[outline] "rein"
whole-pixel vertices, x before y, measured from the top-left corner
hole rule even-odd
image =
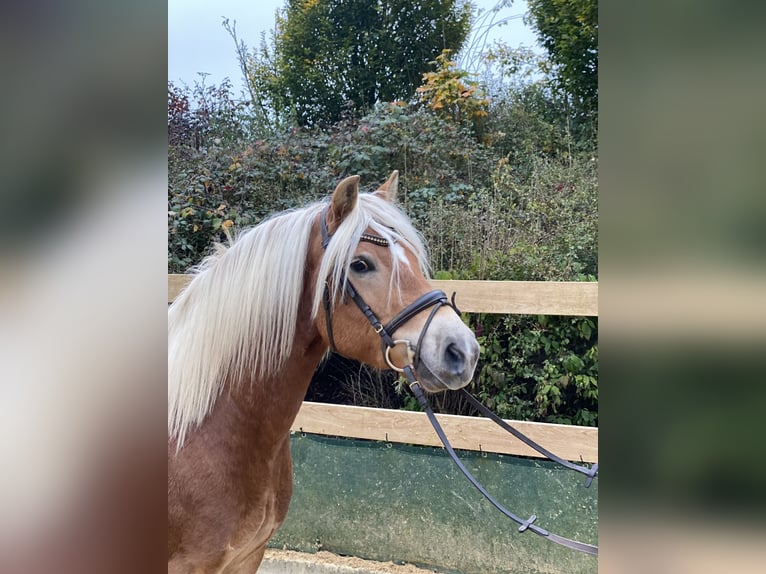
[[[455,292],[450,301],[442,290],[433,290],[421,296],[401,311],[388,324],[383,325],[349,280],[345,278],[345,288],[342,296],[345,304],[347,295],[356,304],[381,338],[384,356],[389,367],[405,376],[411,390],[426,414],[431,424],[451,459],[465,477],[496,509],[519,525],[518,532],[530,531],[562,546],[594,556],[598,556],[598,547],[559,536],[535,524],[537,516],[533,514],[525,520],[507,509],[492,496],[464,465],[455,452],[429,404],[414,372],[418,365],[421,344],[434,316],[442,306],[449,306],[460,316],[460,312],[455,303]],[[589,468],[571,463],[550,452],[500,418],[464,389],[459,390],[470,404],[501,427],[547,458],[571,470],[582,473],[587,477],[585,487],[589,487],[598,474],[598,463]],[[392,336],[395,331],[415,316],[432,307],[414,348],[408,340],[394,340]],[[331,350],[336,351],[332,330],[329,285],[326,284],[323,299],[327,329]],[[409,362],[403,367],[395,366],[389,357],[390,349],[401,343],[406,345]],[[326,248],[332,236],[327,232],[326,207],[321,216],[322,248]],[[390,243],[385,238],[363,233],[359,240],[387,247]]]

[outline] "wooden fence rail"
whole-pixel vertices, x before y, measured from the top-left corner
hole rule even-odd
[[[430,446],[442,445],[423,412],[418,412],[304,402],[292,427],[292,431],[316,434]],[[476,417],[437,414],[438,419],[453,446],[459,449],[507,454],[540,458],[540,454],[513,437],[489,420]],[[598,428],[591,427],[520,421],[506,421],[511,425],[551,451],[568,460],[598,462]]]
[[[458,304],[462,311],[485,313],[584,316],[598,316],[598,283],[572,282],[457,281],[434,281],[431,285],[448,293],[456,292]],[[304,402],[291,430],[297,432],[435,446],[440,444],[424,413]],[[536,457],[540,455],[495,426],[492,422],[481,418],[450,415],[437,415],[454,446],[461,449]],[[508,422],[550,450],[569,460],[598,461],[598,428],[517,421]],[[190,275],[168,274],[168,302],[172,302],[190,279]]]
[[[483,313],[584,316],[598,316],[598,282],[539,282],[517,281],[456,281],[432,280],[433,287],[445,291],[449,296],[453,291],[457,293],[457,303],[462,311]],[[189,281],[191,276],[182,274],[170,274],[168,278],[168,302],[172,301]]]

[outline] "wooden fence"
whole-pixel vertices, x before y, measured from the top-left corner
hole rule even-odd
[[[446,281],[433,280],[431,285],[450,294],[454,291],[462,311],[485,313],[584,316],[598,316],[598,283],[590,282]],[[436,446],[440,444],[424,413],[304,402],[293,426],[295,432]],[[472,417],[448,415],[437,415],[455,448],[524,456],[539,457],[536,452],[511,437],[488,420]],[[569,460],[598,461],[598,428],[516,421],[508,422],[550,450]],[[168,275],[168,303],[173,300],[190,279],[189,275]]]

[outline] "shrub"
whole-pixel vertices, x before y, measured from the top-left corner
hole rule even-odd
[[[436,202],[429,209],[433,223],[427,229],[438,278],[534,281],[593,281],[597,274],[597,187],[596,164],[589,156],[579,156],[569,163],[548,159],[536,159],[528,182],[519,177],[506,159],[499,161],[492,175],[492,189],[478,189],[460,208]],[[472,388],[479,398],[502,416],[526,420],[593,425],[597,423],[598,397],[598,319],[589,317],[507,316],[480,314],[468,318],[482,346],[480,365]],[[449,404],[448,412],[471,413],[467,405]]]
[[[231,220],[235,228],[255,224],[271,213],[298,206],[323,197],[332,190],[338,179],[347,174],[359,174],[371,189],[394,169],[400,169],[400,200],[406,209],[421,222],[428,218],[426,198],[439,193],[448,202],[458,202],[469,192],[489,181],[491,162],[488,149],[473,142],[469,132],[421,109],[401,103],[379,105],[374,112],[358,119],[349,115],[330,130],[296,128],[245,144],[243,140],[208,138],[206,146],[198,150],[171,145],[169,164],[169,268],[175,272],[182,272],[205,255],[213,241],[223,238],[221,224]]]

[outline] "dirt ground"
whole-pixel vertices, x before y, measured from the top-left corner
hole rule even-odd
[[[267,549],[262,566],[258,571],[267,574],[272,571],[277,572],[314,572],[318,574],[326,572],[342,574],[433,574],[437,570],[428,570],[416,567],[410,564],[398,565],[391,562],[378,562],[350,556],[341,556],[325,551],[320,551],[315,554],[304,553],[286,550]],[[281,567],[282,564],[295,566],[291,568]]]

